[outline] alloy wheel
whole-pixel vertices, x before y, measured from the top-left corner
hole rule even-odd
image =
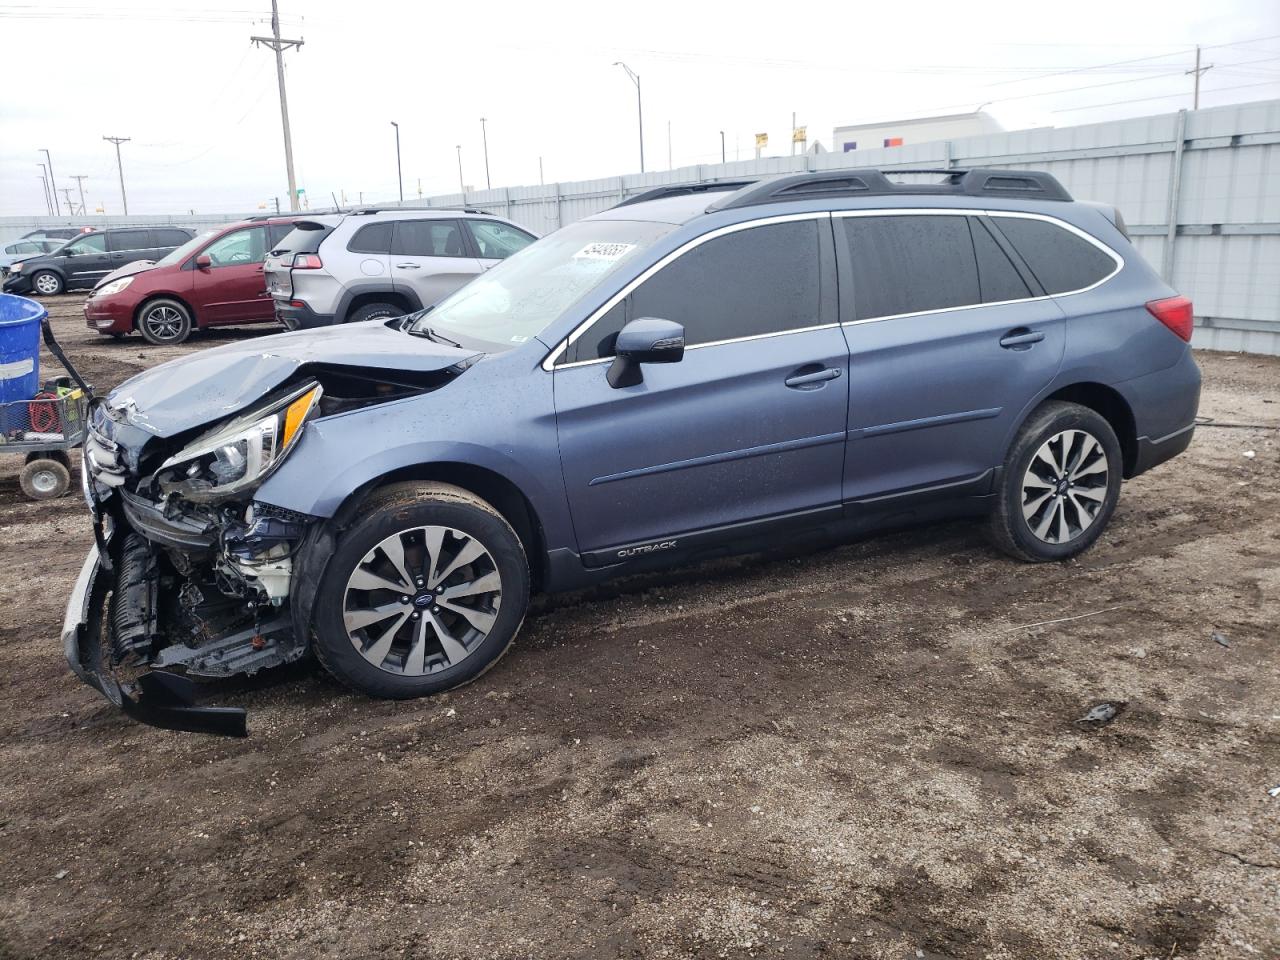
[[[344,597],[343,620],[349,640],[365,660],[384,671],[407,676],[424,676],[456,666],[478,648],[492,629],[501,604],[502,578],[487,547],[471,534],[446,526],[421,526],[400,531],[380,541],[358,563],[348,579]]]
[[[1064,544],[1077,538],[1091,526],[1101,511],[1107,497],[1110,465],[1102,444],[1091,434],[1083,430],[1073,429],[1057,433],[1045,440],[1032,457],[1022,481],[1022,511],[1028,527],[1038,539],[1051,544]]]
[[[49,295],[58,294],[60,287],[60,283],[57,277],[52,274],[46,273],[41,273],[35,279],[35,286],[38,292],[42,294]]]
[[[172,340],[180,336],[184,319],[177,309],[162,305],[149,310],[144,318],[144,322],[157,340]]]

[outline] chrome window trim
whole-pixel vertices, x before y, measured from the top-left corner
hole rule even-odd
[[[827,219],[832,215],[829,210],[803,213],[779,215],[731,224],[708,232],[690,240],[652,265],[618,291],[550,351],[541,363],[542,369],[548,371],[612,362],[613,357],[599,358],[556,365],[556,360],[595,323],[639,286],[670,263],[704,243],[716,238],[746,229],[780,223]],[[765,333],[693,345],[685,349],[690,350],[839,326],[835,323],[811,327]]]
[[[1124,267],[1125,261],[1122,255],[1093,236],[1066,221],[1045,214],[1014,211],[956,208],[913,208],[907,209],[877,208],[856,210],[832,211],[832,216],[837,218],[854,217],[906,215],[943,215],[998,218],[1005,217],[1040,220],[1051,223],[1085,240],[1111,257],[1115,264],[1113,271],[1090,285],[1075,290],[995,302],[970,304],[858,319],[844,322],[843,327],[988,307],[1050,300],[1091,291],[1115,277]]]

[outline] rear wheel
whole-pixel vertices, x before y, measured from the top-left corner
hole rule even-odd
[[[362,305],[351,313],[346,322],[354,323],[370,320],[403,316],[406,312],[403,308],[390,303],[382,302],[375,302]]]
[[[993,539],[1002,550],[1024,561],[1037,562],[1069,559],[1088,549],[1099,537],[1110,520],[1118,500],[1123,468],[1120,444],[1110,424],[1095,411],[1074,403],[1050,402],[1037,409],[1019,431],[1004,466],[1002,485],[991,523]]]
[[[63,293],[65,285],[62,277],[52,271],[42,270],[35,273],[32,277],[32,285],[36,293],[47,296],[56,295]]]
[[[522,623],[528,603],[530,568],[520,540],[505,519],[490,504],[460,488],[440,483],[401,484],[375,495],[362,509],[339,542],[321,581],[314,617],[315,651],[320,662],[339,680],[371,696],[406,699],[458,687],[483,673],[507,651]]]
[[[155,345],[166,345],[182,343],[189,337],[192,329],[192,322],[190,313],[183,303],[170,299],[157,299],[145,304],[139,315],[137,325],[139,331],[147,341]]]
[[[19,476],[20,487],[27,497],[34,500],[48,500],[63,496],[70,487],[70,473],[67,466],[58,460],[43,456],[28,462],[23,468]]]

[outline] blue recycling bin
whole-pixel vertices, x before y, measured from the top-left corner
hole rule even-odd
[[[8,294],[0,294],[0,403],[29,400],[39,391],[39,350],[41,323],[47,316],[47,310],[40,304],[30,299]]]

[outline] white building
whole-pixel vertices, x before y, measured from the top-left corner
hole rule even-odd
[[[832,149],[839,152],[881,148],[961,138],[999,132],[1003,129],[994,118],[980,110],[969,113],[837,127],[833,134]]]

